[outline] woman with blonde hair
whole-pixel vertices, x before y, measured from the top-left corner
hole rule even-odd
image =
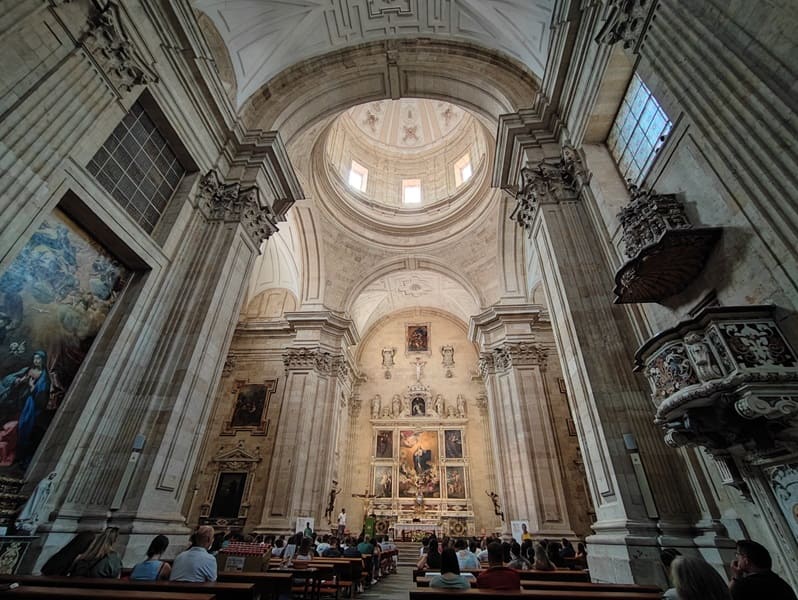
[[[97,534],[87,550],[76,558],[69,571],[70,576],[101,578],[120,578],[122,565],[119,555],[112,549],[118,537],[118,527],[108,527],[101,533]]]
[[[688,556],[677,556],[671,564],[671,573],[678,600],[732,600],[727,583],[714,567],[702,559]]]
[[[534,570],[553,571],[557,568],[552,564],[547,555],[545,548],[539,543],[534,544],[534,561],[531,568]]]

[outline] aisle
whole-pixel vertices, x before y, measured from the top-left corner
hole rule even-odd
[[[369,600],[408,600],[409,596],[408,593],[415,585],[412,580],[412,568],[400,566],[396,573],[390,575],[367,590],[363,593],[358,595],[356,599]]]

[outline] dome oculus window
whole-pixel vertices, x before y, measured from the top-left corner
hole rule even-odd
[[[471,177],[473,173],[469,154],[466,154],[454,163],[455,183],[457,187],[468,181]]]
[[[408,179],[402,181],[402,200],[404,205],[420,205],[422,200],[421,193],[421,183],[419,179]]]
[[[348,179],[348,184],[355,189],[362,192],[366,192],[368,173],[368,169],[353,160],[350,169]]]

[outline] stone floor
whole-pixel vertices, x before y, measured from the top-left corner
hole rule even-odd
[[[412,568],[400,566],[395,574],[392,574],[381,580],[376,584],[357,596],[358,600],[408,600],[408,592],[414,585],[412,579]]]

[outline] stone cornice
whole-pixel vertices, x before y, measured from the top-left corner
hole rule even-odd
[[[502,341],[531,341],[533,334],[533,329],[539,322],[548,323],[548,313],[542,305],[523,304],[521,305],[494,305],[477,315],[472,316],[469,323],[468,339],[479,344],[481,348],[486,349]]]
[[[481,353],[478,368],[483,380],[488,376],[499,372],[503,372],[513,368],[537,366],[544,370],[546,367],[549,350],[542,345],[531,343],[507,343],[496,347],[492,351]]]
[[[301,311],[285,313],[284,317],[297,332],[311,333],[320,340],[322,346],[326,345],[335,350],[342,350],[359,343],[360,339],[353,321],[339,313],[331,311]]]

